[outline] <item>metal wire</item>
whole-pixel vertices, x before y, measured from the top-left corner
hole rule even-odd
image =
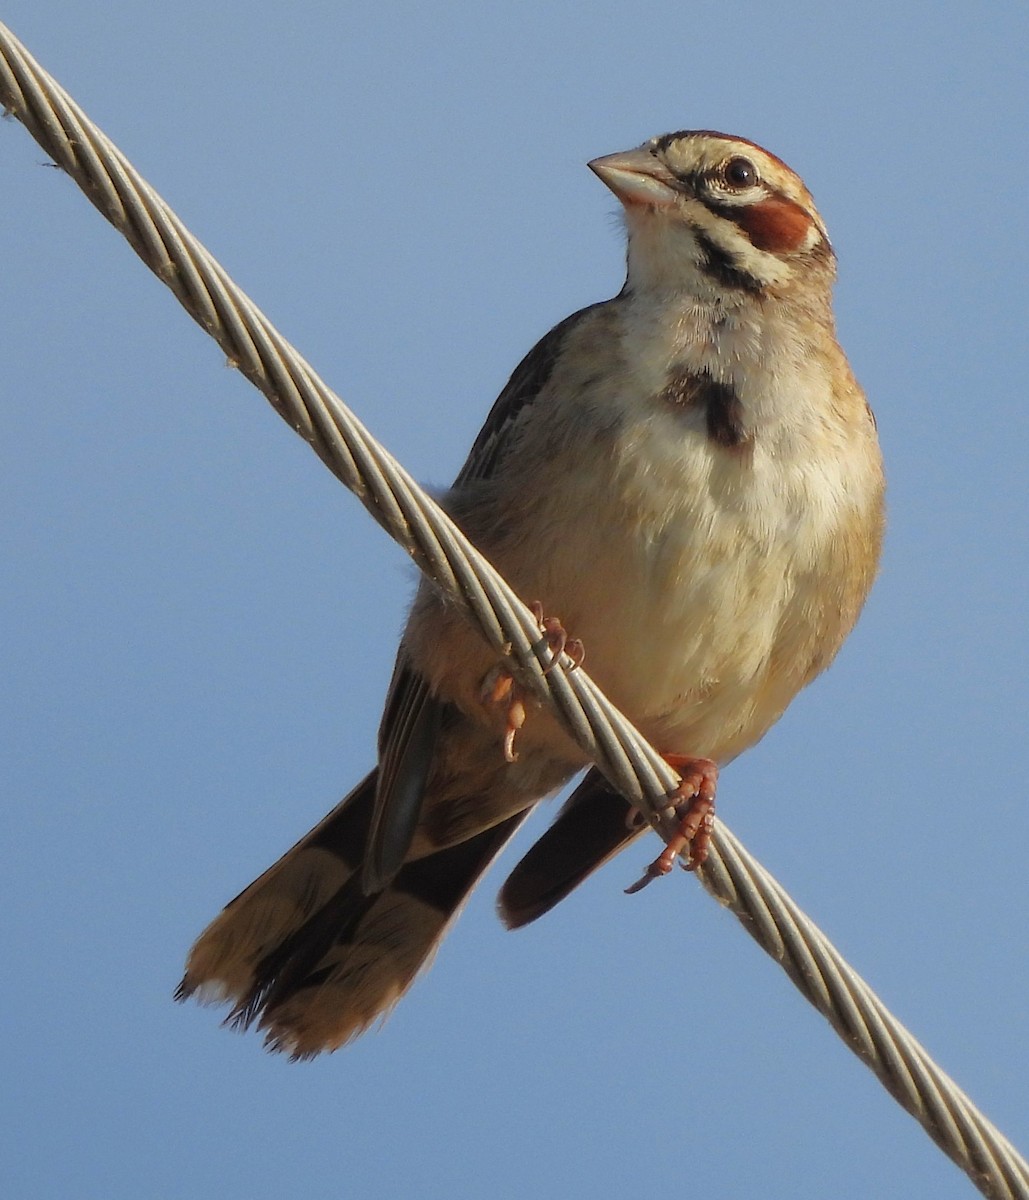
[[[448,596],[461,605],[499,654],[510,654],[512,671],[558,714],[578,743],[626,798],[639,805],[666,839],[673,829],[666,798],[678,779],[658,754],[607,700],[583,670],[542,672],[549,657],[531,612],[437,506],[375,440],[192,235],[107,138],[0,23],[0,102],[77,184],[248,379]],[[895,1018],[767,872],[719,820],[707,865],[697,875],[710,894],[727,907],[883,1084],[985,1196],[1002,1200],[1029,1200],[1029,1165]]]

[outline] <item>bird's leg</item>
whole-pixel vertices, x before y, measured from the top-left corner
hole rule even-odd
[[[487,673],[480,692],[483,703],[492,706],[505,704],[504,758],[508,763],[518,759],[514,747],[515,736],[526,721],[525,691],[508,671],[498,665]],[[550,659],[544,668],[544,674],[549,673],[559,661],[563,652],[572,660],[571,670],[580,666],[585,656],[584,646],[579,639],[569,638],[559,618],[544,616],[542,604],[537,600],[531,607],[550,654]]]
[[[681,852],[688,846],[690,850],[690,859],[686,869],[695,870],[703,864],[707,857],[714,825],[715,797],[718,775],[718,766],[710,759],[663,754],[664,760],[680,774],[680,783],[670,798],[679,824],[676,833],[658,857],[648,867],[643,877],[625,891],[634,895],[653,880],[669,873]]]

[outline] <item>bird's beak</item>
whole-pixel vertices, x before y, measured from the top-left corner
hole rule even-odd
[[[633,150],[612,154],[592,160],[587,164],[625,206],[641,205],[659,209],[671,207],[681,189],[671,173],[646,145]]]

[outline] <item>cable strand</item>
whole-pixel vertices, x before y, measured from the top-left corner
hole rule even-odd
[[[607,700],[583,670],[543,672],[544,653],[534,616],[438,507],[388,454],[232,280],[118,150],[4,26],[0,24],[0,101],[115,227],[236,366],[445,593],[461,606],[498,653],[508,653],[512,671],[551,708],[615,787],[643,811],[666,840],[674,830],[666,802],[677,778],[660,756]],[[710,894],[731,912],[898,1101],[987,1197],[997,1200],[1029,1200],[1029,1165],[896,1019],[771,876],[747,852],[721,820],[716,825],[709,860],[697,876]]]

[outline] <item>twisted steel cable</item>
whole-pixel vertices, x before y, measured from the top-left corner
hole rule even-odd
[[[560,717],[580,745],[625,797],[639,806],[666,840],[675,830],[667,799],[678,779],[661,757],[605,698],[583,669],[543,672],[550,655],[533,614],[436,505],[378,443],[231,279],[107,138],[0,23],[0,102],[78,185],[228,357],[413,559],[468,615],[499,654],[507,655],[511,671]],[[719,820],[706,866],[697,873],[704,887],[733,914],[895,1098],[986,1196],[998,1200],[1029,1200],[1029,1165],[896,1019],[770,875]]]

